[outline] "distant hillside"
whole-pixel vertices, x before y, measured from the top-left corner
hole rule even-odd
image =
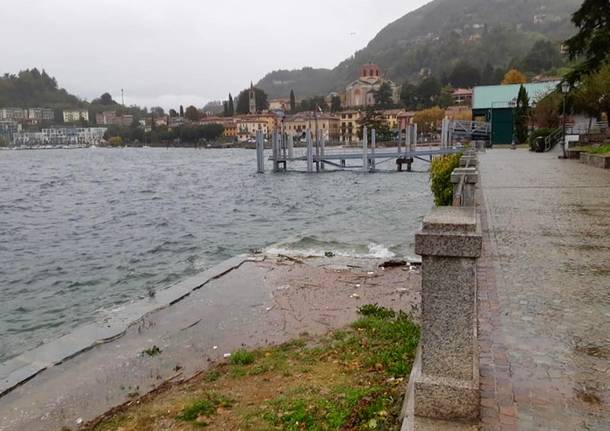
[[[47,74],[44,70],[41,72],[35,69],[22,71],[15,75],[6,74],[0,78],[0,107],[20,107],[24,108],[33,107],[45,107],[58,109],[83,106],[84,102],[77,97],[68,93],[66,90],[59,88],[56,80]]]
[[[448,73],[458,60],[465,60],[483,71],[488,62],[491,66],[505,68],[515,59],[522,58],[538,39],[561,41],[568,37],[574,30],[570,21],[571,15],[583,0],[435,0],[388,25],[363,49],[331,70],[306,68],[294,71],[275,71],[264,77],[257,85],[268,93],[270,97],[287,97],[291,88],[300,97],[326,94],[330,91],[339,91],[357,77],[360,66],[367,62],[377,63],[389,78],[400,83],[408,79],[415,79],[423,68],[428,68],[438,77]]]

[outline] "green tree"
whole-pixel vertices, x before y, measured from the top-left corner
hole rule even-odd
[[[169,112],[169,116],[172,118],[178,117],[178,112],[174,109],[170,109]]]
[[[455,88],[470,88],[481,83],[481,75],[478,69],[465,61],[462,60],[457,62],[447,78],[449,84],[450,84]]]
[[[362,140],[363,134],[363,128],[367,126],[367,134],[370,143],[371,135],[371,131],[375,128],[377,142],[389,141],[393,139],[393,134],[386,123],[383,120],[382,113],[377,110],[373,107],[369,106],[366,110],[363,117],[358,122],[359,128],[358,135]]]
[[[403,105],[407,109],[413,110],[417,109],[417,87],[409,82],[405,81],[402,85],[400,95],[400,99]]]
[[[182,105],[180,105],[179,110],[179,115],[180,117],[184,117],[184,109]]]
[[[187,107],[184,116],[187,120],[194,122],[195,122],[199,121],[201,117],[201,113],[200,112],[195,106],[192,105]]]
[[[290,112],[293,113],[296,111],[296,99],[295,95],[294,90],[291,90],[290,93]]]
[[[151,108],[151,112],[154,116],[159,117],[161,117],[165,115],[165,113],[164,108],[156,106],[158,107],[153,107]]]
[[[376,106],[383,109],[392,107],[394,103],[393,100],[393,92],[392,88],[388,82],[383,82],[378,90],[374,91],[374,97]]]
[[[228,106],[228,116],[232,117],[235,113],[235,109],[233,97],[232,97],[231,93],[229,93]]]
[[[223,116],[225,117],[229,117],[229,108],[228,101],[223,101]]]
[[[596,73],[583,77],[581,84],[577,87],[572,96],[573,106],[575,111],[584,113],[593,118],[600,118],[602,113],[610,114],[610,63],[607,63]]]
[[[329,107],[324,97],[320,96],[315,96],[308,99],[303,99],[297,108],[296,112],[316,111],[320,109],[323,111],[328,111]]]
[[[528,139],[528,131],[530,112],[529,96],[524,86],[521,85],[518,95],[517,102],[517,106],[515,110],[515,133],[517,142],[520,144],[526,143]]]
[[[240,92],[237,98],[237,102],[236,111],[237,114],[249,114],[249,94],[250,90],[249,88]],[[261,89],[254,87],[257,113],[269,109],[268,97],[266,93]]]
[[[450,86],[446,86],[442,88],[442,89],[438,99],[438,105],[443,108],[446,108],[453,105],[453,88]]]
[[[526,71],[538,74],[552,69],[558,67],[563,63],[559,49],[550,41],[546,40],[538,40],[531,49],[522,61],[522,68]]]
[[[105,106],[118,105],[118,103],[117,102],[113,100],[112,96],[108,93],[107,92],[103,94],[97,99],[95,99],[90,103],[95,104],[97,104]]]
[[[342,108],[341,99],[339,96],[335,95],[336,96],[332,96],[331,100],[331,104],[330,108],[331,112],[336,112],[341,111]]]
[[[568,75],[568,80],[572,83],[579,81],[583,76],[597,72],[608,59],[610,51],[610,5],[608,0],[584,0],[579,10],[574,13],[572,21],[579,31],[576,35],[566,41],[570,60],[576,60],[582,58],[582,60]]]
[[[442,88],[441,84],[437,78],[433,77],[428,77],[423,80],[417,87],[416,91],[416,95],[418,102],[418,108],[425,108],[433,106],[436,104]]]

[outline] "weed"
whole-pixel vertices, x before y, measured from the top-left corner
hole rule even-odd
[[[153,357],[158,355],[162,353],[162,351],[158,346],[154,345],[153,347],[146,349],[142,352],[142,355],[146,355],[150,357]]]
[[[255,358],[252,352],[242,349],[233,353],[230,358],[230,363],[234,365],[249,365],[255,362]]]

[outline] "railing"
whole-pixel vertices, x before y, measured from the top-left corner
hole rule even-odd
[[[561,129],[557,129],[554,131],[545,138],[545,145],[544,152],[548,152],[557,144],[562,140],[560,139],[564,139],[563,130]]]

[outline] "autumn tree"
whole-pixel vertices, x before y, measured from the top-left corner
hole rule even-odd
[[[436,131],[438,125],[443,119],[445,115],[445,111],[441,108],[437,106],[420,111],[416,112],[413,119],[413,122],[418,125],[418,130],[424,133],[430,133]]]
[[[185,112],[184,115],[185,118],[190,121],[195,122],[199,121],[201,117],[201,113],[200,112],[195,106],[192,105],[187,107]]]
[[[527,79],[525,75],[518,70],[516,69],[511,69],[505,74],[504,78],[501,83],[502,85],[517,84],[522,84],[527,83]]]

